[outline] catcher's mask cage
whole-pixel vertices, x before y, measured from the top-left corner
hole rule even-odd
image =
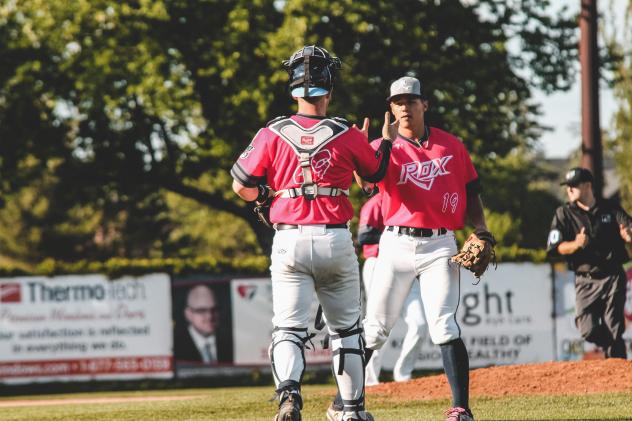
[[[332,57],[327,50],[318,46],[313,45],[309,46],[305,46],[298,50],[287,60],[283,61],[283,65],[289,73],[289,81],[288,86],[290,95],[297,97],[312,97],[325,95],[332,90],[336,78],[337,72],[341,67],[341,60],[336,57]]]

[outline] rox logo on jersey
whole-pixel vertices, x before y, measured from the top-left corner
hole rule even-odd
[[[452,159],[453,155],[449,155],[443,157],[422,162],[415,161],[408,163],[402,165],[402,170],[398,184],[404,184],[410,181],[417,186],[426,190],[430,190],[436,177],[451,173],[446,168],[447,163]]]

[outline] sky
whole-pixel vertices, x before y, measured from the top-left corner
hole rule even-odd
[[[553,130],[545,133],[540,140],[540,146],[547,158],[565,158],[572,152],[581,146],[581,101],[580,76],[578,72],[576,81],[570,91],[561,93],[556,93],[548,96],[539,91],[534,91],[534,99],[541,104],[542,116],[540,122],[546,126],[550,126]],[[612,119],[617,109],[616,101],[611,90],[601,84],[599,95],[600,103],[600,126],[602,130],[607,129],[612,123]],[[598,6],[599,12],[605,14],[607,22],[610,10],[614,10],[617,18],[615,23],[620,29],[623,25],[623,15],[628,0],[598,0]],[[573,11],[579,11],[580,0],[556,0],[552,2],[557,8],[565,4]],[[599,19],[599,25],[605,25],[604,19]]]
[[[569,92],[546,95],[541,92],[534,92],[534,99],[541,104],[543,115],[539,122],[543,125],[554,129],[545,133],[540,139],[540,146],[547,158],[566,158],[572,152],[579,148],[581,144],[581,92],[579,79]],[[610,126],[617,107],[612,91],[603,85],[599,92],[600,108],[600,126],[602,131]]]

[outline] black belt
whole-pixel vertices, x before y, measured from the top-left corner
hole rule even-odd
[[[282,224],[278,223],[280,224],[275,224],[274,227],[277,231],[283,230],[294,229],[298,229],[300,225],[286,224]],[[349,225],[345,224],[325,224],[326,229],[331,229],[342,228],[347,229]]]
[[[398,226],[388,226],[386,230],[401,234],[410,236],[415,237],[432,237],[434,234],[434,230],[427,228],[421,228]],[[447,233],[447,228],[438,228],[438,235],[443,235]]]

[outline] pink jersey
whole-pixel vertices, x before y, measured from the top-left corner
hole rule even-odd
[[[265,182],[275,191],[300,187],[303,180],[298,157],[289,144],[267,127],[260,130],[233,166],[231,173],[236,180],[246,187],[252,187]],[[381,156],[376,155],[366,138],[358,129],[350,128],[327,144],[313,156],[311,164],[313,181],[320,187],[335,187],[348,190],[352,182],[352,171],[356,170],[360,175],[367,176],[375,174],[379,168]],[[313,200],[309,200],[304,197],[291,198],[277,197],[273,200],[270,210],[270,219],[272,223],[281,223],[302,225],[315,224],[335,224],[348,222],[353,216],[353,208],[347,196],[340,195],[335,197],[319,196]],[[320,123],[326,117],[295,115],[290,118],[306,129],[311,128]]]
[[[384,193],[383,206],[384,222],[385,226],[402,226],[434,229],[443,227],[452,230],[461,229],[464,225],[466,213],[466,185],[477,180],[478,176],[465,147],[461,141],[449,133],[436,128],[431,128],[429,137],[422,147],[417,146],[412,140],[399,136],[394,140],[391,155],[391,160],[385,178],[377,184]],[[371,143],[374,148],[380,147],[381,138]]]
[[[379,250],[379,243],[374,241],[379,240],[379,235],[384,229],[382,210],[382,195],[381,191],[365,203],[360,210],[359,223],[359,235],[362,246],[363,255],[365,259],[371,257],[377,257]],[[370,238],[374,240],[362,241],[363,233],[365,238]]]

